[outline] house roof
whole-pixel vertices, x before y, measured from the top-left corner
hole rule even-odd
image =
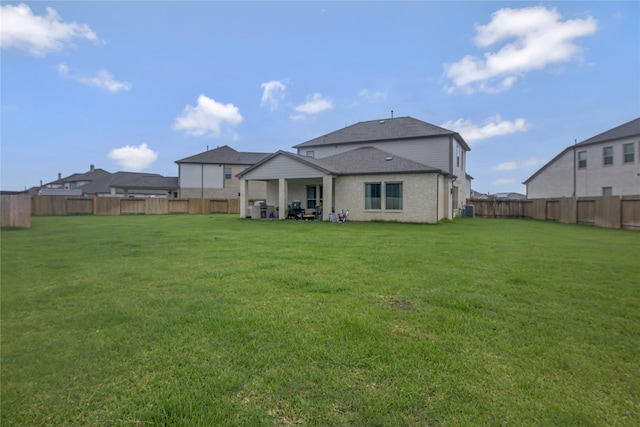
[[[127,172],[117,172],[113,177],[108,186],[112,188],[129,189],[154,190],[160,190],[164,191],[171,190],[179,189],[178,177],[166,177],[156,174],[146,174]]]
[[[91,181],[99,180],[112,175],[111,173],[101,168],[97,168],[85,173],[75,173],[63,178],[58,179],[49,183],[44,185],[62,185],[65,183]]]
[[[236,175],[241,177],[277,156],[285,156],[310,166],[325,174],[342,175],[353,175],[420,172],[418,173],[441,173],[446,174],[446,172],[436,168],[380,150],[374,147],[363,147],[319,159],[313,158],[284,151],[278,151]]]
[[[626,123],[604,132],[579,143],[575,146],[582,146],[592,144],[605,142],[629,137],[640,136],[640,118],[637,118]]]
[[[529,182],[567,152],[576,148],[577,147],[583,147],[588,145],[606,142],[636,136],[640,136],[640,118],[637,118],[626,123],[611,129],[595,136],[576,144],[567,147],[552,159],[544,165],[526,180],[522,184],[526,184]]]
[[[232,148],[226,145],[212,149],[174,162],[178,164],[183,163],[226,164],[248,165],[252,165],[262,160],[270,155],[272,153],[239,152]]]
[[[323,161],[326,159],[317,159],[281,150],[280,150],[275,153],[271,154],[255,164],[242,171],[236,175],[239,178],[252,171],[258,168],[272,159],[278,156],[284,156],[317,169],[323,173],[328,174],[337,174],[340,172],[329,164]]]
[[[453,131],[421,121],[411,117],[398,117],[398,118],[360,122],[355,124],[294,146],[293,148],[308,148],[316,146],[335,145],[358,142],[367,142],[439,136],[453,136],[462,145],[465,150],[470,150],[469,146],[459,134]]]
[[[418,162],[395,155],[373,147],[362,147],[350,151],[323,158],[321,160],[330,165],[342,175],[385,173],[433,172],[437,172],[446,173],[441,170]]]

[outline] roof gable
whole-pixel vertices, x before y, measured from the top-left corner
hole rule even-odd
[[[176,161],[177,164],[184,163],[225,164],[252,165],[267,157],[271,153],[239,152],[232,148],[226,145],[219,147]]]
[[[452,136],[456,138],[466,150],[470,149],[466,143],[459,134],[450,130],[421,121],[411,117],[400,117],[398,118],[360,122],[355,124],[294,146],[296,148],[329,145],[335,145],[358,142],[369,142],[400,139],[442,136]]]

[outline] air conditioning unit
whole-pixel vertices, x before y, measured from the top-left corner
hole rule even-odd
[[[464,205],[463,210],[463,216],[470,217],[475,217],[475,206],[473,205]]]

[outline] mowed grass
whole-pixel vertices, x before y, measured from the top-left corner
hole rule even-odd
[[[479,425],[640,426],[640,233],[524,220],[461,219],[438,225],[351,222],[344,224],[285,221],[250,221],[223,215],[184,216],[35,217],[31,229],[1,231],[1,425],[126,426],[171,425],[438,426]]]

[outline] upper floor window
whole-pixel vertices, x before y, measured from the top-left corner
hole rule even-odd
[[[585,151],[581,151],[579,152],[578,153],[578,168],[586,168],[587,166],[587,152]]]
[[[230,167],[224,167],[224,173],[225,179],[231,179],[232,177],[232,168]]]
[[[460,167],[461,149],[462,148],[458,145],[456,145],[456,153],[457,163],[457,167]]]
[[[633,143],[623,144],[623,163],[634,163],[635,161],[635,144]]]
[[[365,209],[381,209],[381,183],[365,183]]]
[[[612,194],[612,187],[602,187],[602,196],[611,196]]]
[[[609,146],[611,147],[604,147],[603,150],[603,165],[613,165],[613,159],[614,161],[613,152],[613,147]]]
[[[315,153],[314,152],[313,150],[309,150],[307,151],[306,152],[306,157],[314,158]]]
[[[386,183],[385,188],[386,195],[385,200],[385,208],[389,210],[403,210],[403,194],[402,183],[400,182],[398,183]]]

